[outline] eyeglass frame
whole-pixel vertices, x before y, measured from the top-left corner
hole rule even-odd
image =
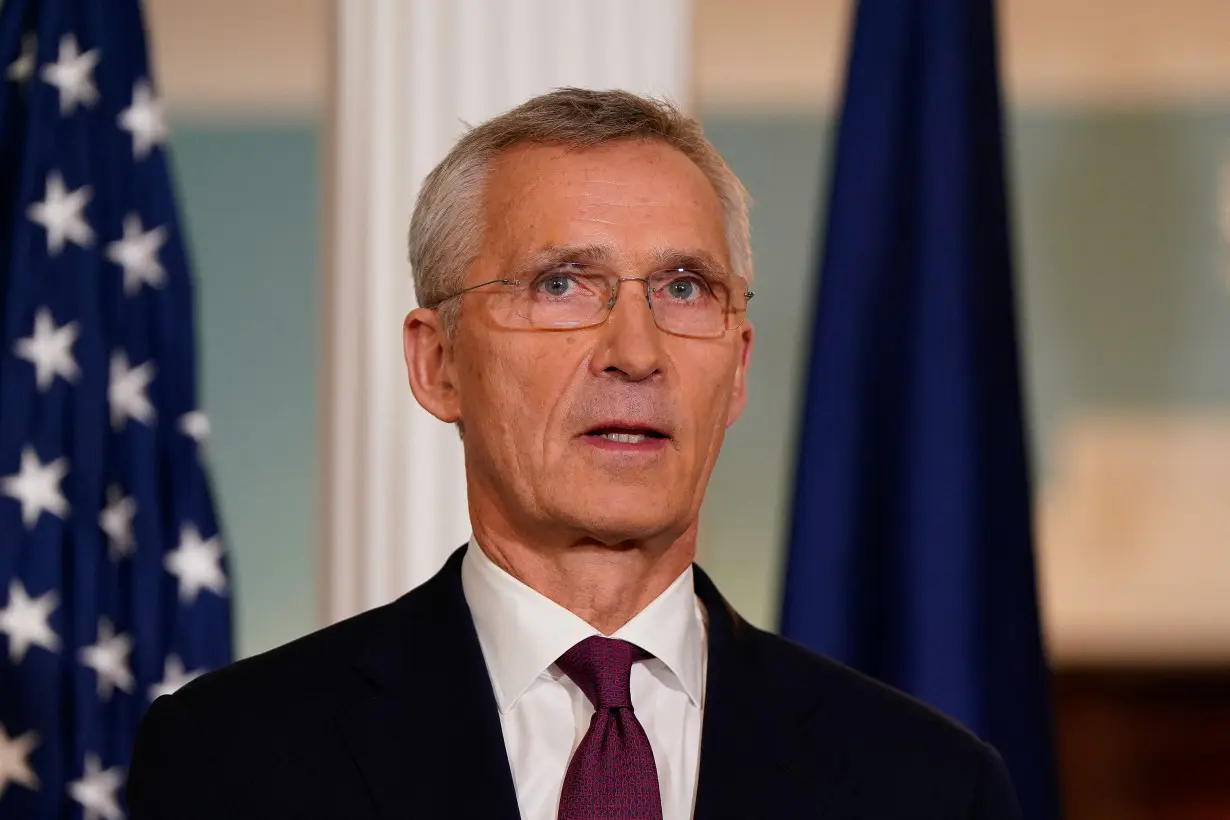
[[[738,325],[725,327],[721,333],[713,336],[695,336],[664,328],[658,325],[657,315],[653,310],[653,305],[650,284],[650,277],[607,276],[608,282],[612,283],[611,295],[603,312],[601,320],[590,324],[561,325],[551,326],[533,326],[529,329],[544,331],[558,331],[577,330],[600,326],[608,320],[618,299],[620,283],[627,281],[642,282],[645,287],[645,299],[654,318],[655,326],[667,333],[688,338],[717,338],[733,329],[742,328],[742,319]],[[435,310],[448,301],[480,288],[495,284],[501,284],[507,286],[518,286],[522,284],[522,279],[497,278],[463,288],[438,300],[426,309]],[[745,290],[742,294],[745,300],[743,311],[724,310],[724,315],[728,317],[735,313],[746,314],[746,305],[755,295],[755,291]]]

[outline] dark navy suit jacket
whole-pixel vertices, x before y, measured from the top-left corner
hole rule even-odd
[[[131,820],[344,818],[351,820],[442,818],[517,820],[518,808],[491,684],[461,585],[461,548],[433,579],[392,603],[207,675],[153,704],[139,730],[127,788]],[[995,751],[935,711],[821,656],[746,623],[728,606],[704,572],[695,572],[695,588],[709,615],[708,675],[695,820],[791,820],[807,818],[886,820],[1007,820],[1020,816],[1003,764]]]

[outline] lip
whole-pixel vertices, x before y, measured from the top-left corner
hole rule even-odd
[[[615,454],[654,454],[662,452],[667,446],[670,440],[669,434],[658,424],[638,419],[607,419],[592,425],[580,436],[582,441],[600,451]],[[620,442],[604,437],[601,432],[621,432],[646,434],[645,438],[637,442]]]
[[[585,433],[580,438],[586,444],[598,450],[610,453],[623,454],[656,454],[665,450],[669,442],[667,437],[647,437],[636,443],[615,441],[604,437],[597,433]]]
[[[623,419],[607,419],[588,425],[582,435],[586,437],[597,437],[598,431],[614,431],[651,434],[651,439],[665,441],[671,438],[669,431],[664,427],[654,422],[641,419]]]

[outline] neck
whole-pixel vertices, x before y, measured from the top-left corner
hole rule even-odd
[[[632,540],[610,545],[586,537],[524,538],[482,526],[481,522],[474,521],[475,540],[486,555],[498,566],[531,588],[580,617],[604,635],[610,635],[624,625],[669,587],[690,565],[695,556],[696,528],[695,522],[679,537]]]

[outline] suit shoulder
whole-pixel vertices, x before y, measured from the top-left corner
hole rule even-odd
[[[781,693],[786,701],[798,703],[812,700],[833,719],[825,723],[830,730],[835,726],[845,728],[857,738],[858,746],[885,747],[901,750],[912,748],[929,755],[939,753],[971,761],[995,753],[965,726],[922,701],[872,678],[837,661],[780,636],[755,628],[749,642],[758,656],[758,662],[786,691]]]
[[[219,700],[233,706],[237,700],[260,701],[273,697],[281,700],[294,697],[291,693],[304,692],[307,681],[311,690],[320,690],[339,677],[372,636],[386,627],[391,618],[394,602],[356,615],[269,650],[235,662],[206,674],[190,682],[176,692],[175,699],[195,710],[207,709]]]
[[[790,725],[799,727],[805,740],[793,765],[806,769],[810,761],[829,760],[824,750],[840,749],[842,781],[871,817],[978,817],[1019,820],[1020,814],[1001,756],[960,723],[916,699],[844,665],[773,634],[754,630],[746,642],[756,676],[771,688],[766,699],[792,711]]]

